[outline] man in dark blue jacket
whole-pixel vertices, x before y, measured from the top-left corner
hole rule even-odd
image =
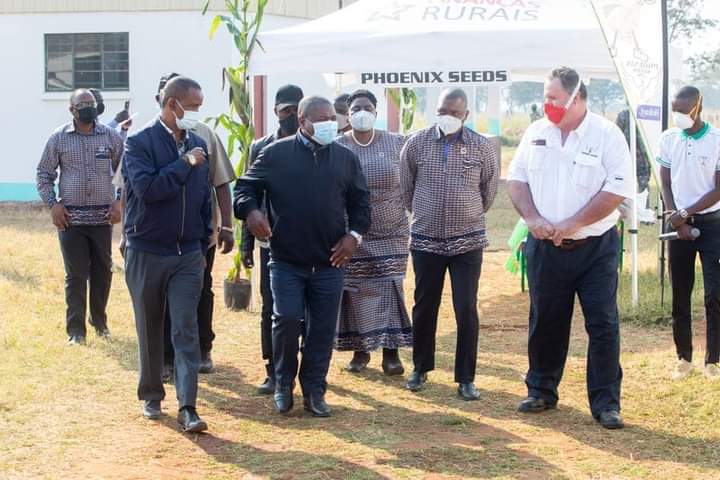
[[[199,118],[199,109],[203,101],[202,88],[194,81],[185,77],[177,77],[166,84],[160,116],[141,130],[127,139],[122,169],[126,188],[125,233],[127,238],[126,265],[126,281],[132,298],[139,344],[140,362],[139,399],[144,401],[143,414],[150,419],[157,419],[161,413],[160,403],[165,395],[162,381],[163,359],[163,325],[165,304],[170,310],[172,339],[175,350],[175,383],[179,407],[178,421],[184,431],[197,432],[208,429],[195,410],[200,353],[197,319],[197,307],[202,287],[205,253],[211,230],[212,212],[205,142],[190,131]]]
[[[370,225],[369,193],[358,159],[351,151],[333,142],[337,132],[337,124],[332,104],[323,97],[309,97],[302,100],[298,110],[300,129],[296,135],[278,141],[263,149],[247,173],[235,185],[235,215],[245,221],[254,238],[270,241],[271,258],[269,265],[274,304],[272,339],[276,381],[274,404],[279,413],[287,413],[293,406],[292,388],[298,369],[298,340],[301,330],[300,319],[305,318],[305,340],[299,377],[303,393],[305,409],[319,417],[328,417],[331,412],[324,399],[326,383],[343,284],[344,269]],[[259,208],[263,193],[268,201],[273,228]]]

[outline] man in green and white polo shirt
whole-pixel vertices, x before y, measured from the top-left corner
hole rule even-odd
[[[669,242],[669,264],[673,297],[672,313],[673,319],[673,332],[678,358],[672,377],[677,380],[684,378],[693,371],[692,357],[691,298],[695,278],[695,259],[699,252],[703,273],[707,327],[707,345],[705,359],[705,376],[712,380],[720,379],[720,277],[720,130],[701,120],[702,106],[702,96],[696,87],[685,86],[677,92],[672,103],[672,115],[676,127],[664,132],[660,140],[659,158],[663,197],[667,208],[673,212],[669,219],[670,228],[678,232],[678,240]],[[694,238],[692,229],[700,230],[700,237]]]

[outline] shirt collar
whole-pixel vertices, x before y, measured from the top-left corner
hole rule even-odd
[[[466,132],[466,128],[462,125],[461,129],[450,137],[449,143],[453,143],[457,141],[461,141],[463,143],[467,143],[468,137],[468,133]],[[434,136],[435,140],[439,142],[445,140],[446,137],[437,125],[434,128]]]
[[[65,133],[75,133],[77,132],[76,128],[75,119],[68,124],[67,125],[64,130]],[[92,134],[96,134],[100,133],[99,122],[95,121],[93,127]]]
[[[683,139],[691,138],[695,140],[699,140],[706,135],[706,134],[710,129],[710,124],[705,121],[703,127],[697,132],[692,135],[688,134],[686,130],[681,130],[681,135]]]
[[[588,131],[590,123],[591,112],[587,109],[585,116],[583,120],[580,124],[575,130],[576,133],[581,140]]]
[[[172,130],[168,127],[159,115],[158,116],[158,121],[163,127],[173,138],[174,140],[174,134]],[[181,139],[184,140],[187,136],[187,132],[188,131],[180,129],[181,135]]]

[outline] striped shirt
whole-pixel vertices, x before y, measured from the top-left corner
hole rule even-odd
[[[495,148],[488,139],[470,129],[464,128],[448,141],[438,128],[434,126],[418,132],[408,140],[401,154],[401,188],[405,205],[412,213],[410,250],[422,251],[447,256],[458,255],[488,246],[485,227],[485,214],[491,206],[497,193],[499,170]]]
[[[74,121],[57,129],[51,136],[47,143],[37,169],[37,190],[44,203],[51,207],[59,201],[63,203],[69,214],[69,225],[108,225],[109,221],[107,214],[114,197],[113,177],[123,152],[123,142],[121,136],[113,130],[97,122],[92,132],[87,135],[76,131]],[[56,196],[54,185],[59,170],[60,175],[59,186],[59,200]]]

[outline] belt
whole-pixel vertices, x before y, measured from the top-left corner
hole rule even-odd
[[[708,223],[714,223],[720,221],[720,210],[715,211],[703,214],[695,214],[687,218],[686,223],[690,225],[698,225]]]
[[[544,241],[554,247],[564,251],[573,251],[583,246],[595,237],[588,237],[586,238],[574,240],[572,239],[563,239],[561,245],[557,246],[550,240],[546,240]]]

